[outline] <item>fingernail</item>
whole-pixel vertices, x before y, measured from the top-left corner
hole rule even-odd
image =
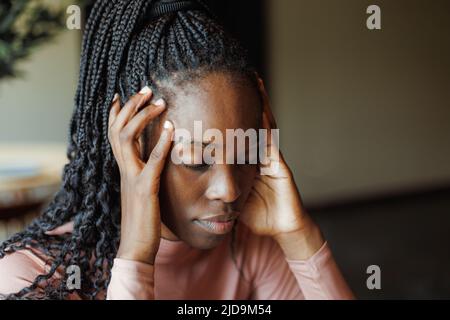
[[[119,94],[117,93],[115,93],[113,98],[112,103],[116,102],[119,97]]]
[[[151,93],[152,91],[150,87],[146,86],[142,88],[139,93],[144,95],[147,94]]]
[[[164,126],[164,129],[170,130],[168,129],[173,129],[173,125],[171,121],[167,120],[164,122],[163,128]]]
[[[154,104],[157,106],[163,106],[165,105],[165,101],[161,98],[157,100]]]

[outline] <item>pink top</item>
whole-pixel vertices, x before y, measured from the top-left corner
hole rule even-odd
[[[227,236],[219,246],[210,250],[201,250],[193,248],[181,241],[169,241],[162,238],[154,266],[140,262],[115,258],[109,285],[106,294],[106,299],[214,299],[256,299],[352,299],[353,295],[337,266],[327,243],[325,243],[309,260],[287,260],[279,246],[272,238],[256,236],[243,225],[238,225],[235,255],[237,264],[233,261],[230,250],[231,235]],[[0,294],[14,293],[31,284],[37,275],[44,273],[50,267],[45,265],[45,257],[35,250],[27,249],[7,255],[0,262]],[[61,270],[53,277],[56,281],[61,278]],[[69,297],[75,299],[80,298],[75,294]]]

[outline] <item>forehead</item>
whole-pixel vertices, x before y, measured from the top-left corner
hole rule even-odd
[[[261,114],[260,98],[255,88],[248,83],[243,81],[234,81],[231,75],[226,75],[218,73],[213,73],[193,82],[183,85],[175,90],[170,103],[167,118],[174,122],[176,128],[181,128],[193,131],[195,121],[201,121],[203,129],[217,129],[224,132],[227,129],[241,129],[258,128]]]

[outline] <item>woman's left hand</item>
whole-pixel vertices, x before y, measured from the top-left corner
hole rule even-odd
[[[268,96],[261,79],[259,82],[259,88],[263,103],[263,129],[267,130],[266,154],[269,161],[265,164],[260,164],[259,173],[255,180],[254,184],[240,219],[245,224],[256,234],[264,236],[271,236],[278,242],[288,258],[295,260],[307,259],[323,246],[324,240],[319,228],[312,220],[305,210],[292,174],[276,144],[271,138],[271,129],[277,129],[270,107]],[[270,175],[261,175],[264,171]]]

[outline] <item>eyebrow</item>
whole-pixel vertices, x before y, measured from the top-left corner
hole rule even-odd
[[[191,141],[191,144],[200,144],[205,147],[211,144],[212,142],[213,141],[208,142],[204,141],[200,142],[201,141]]]
[[[208,146],[214,143],[214,141],[204,141],[200,142],[200,141],[193,140],[189,143],[192,145],[201,145],[203,148]],[[250,145],[250,150],[253,147],[258,147],[258,143],[257,143],[253,145],[255,146],[251,146]],[[249,151],[248,150],[249,148],[246,147],[245,150],[246,155]]]
[[[178,141],[178,143],[188,144],[188,143],[192,145],[194,144],[201,145],[204,147],[205,147],[213,143],[215,141],[201,141],[191,140],[190,143],[186,139],[186,141],[181,138]]]
[[[192,141],[191,140],[191,145],[197,144],[198,145],[202,144],[202,147],[206,147],[213,144],[213,141],[209,142]],[[246,155],[248,155],[250,151],[248,150],[252,149],[252,147],[248,148],[246,146],[244,153]],[[259,144],[255,144],[257,148],[258,145]]]

